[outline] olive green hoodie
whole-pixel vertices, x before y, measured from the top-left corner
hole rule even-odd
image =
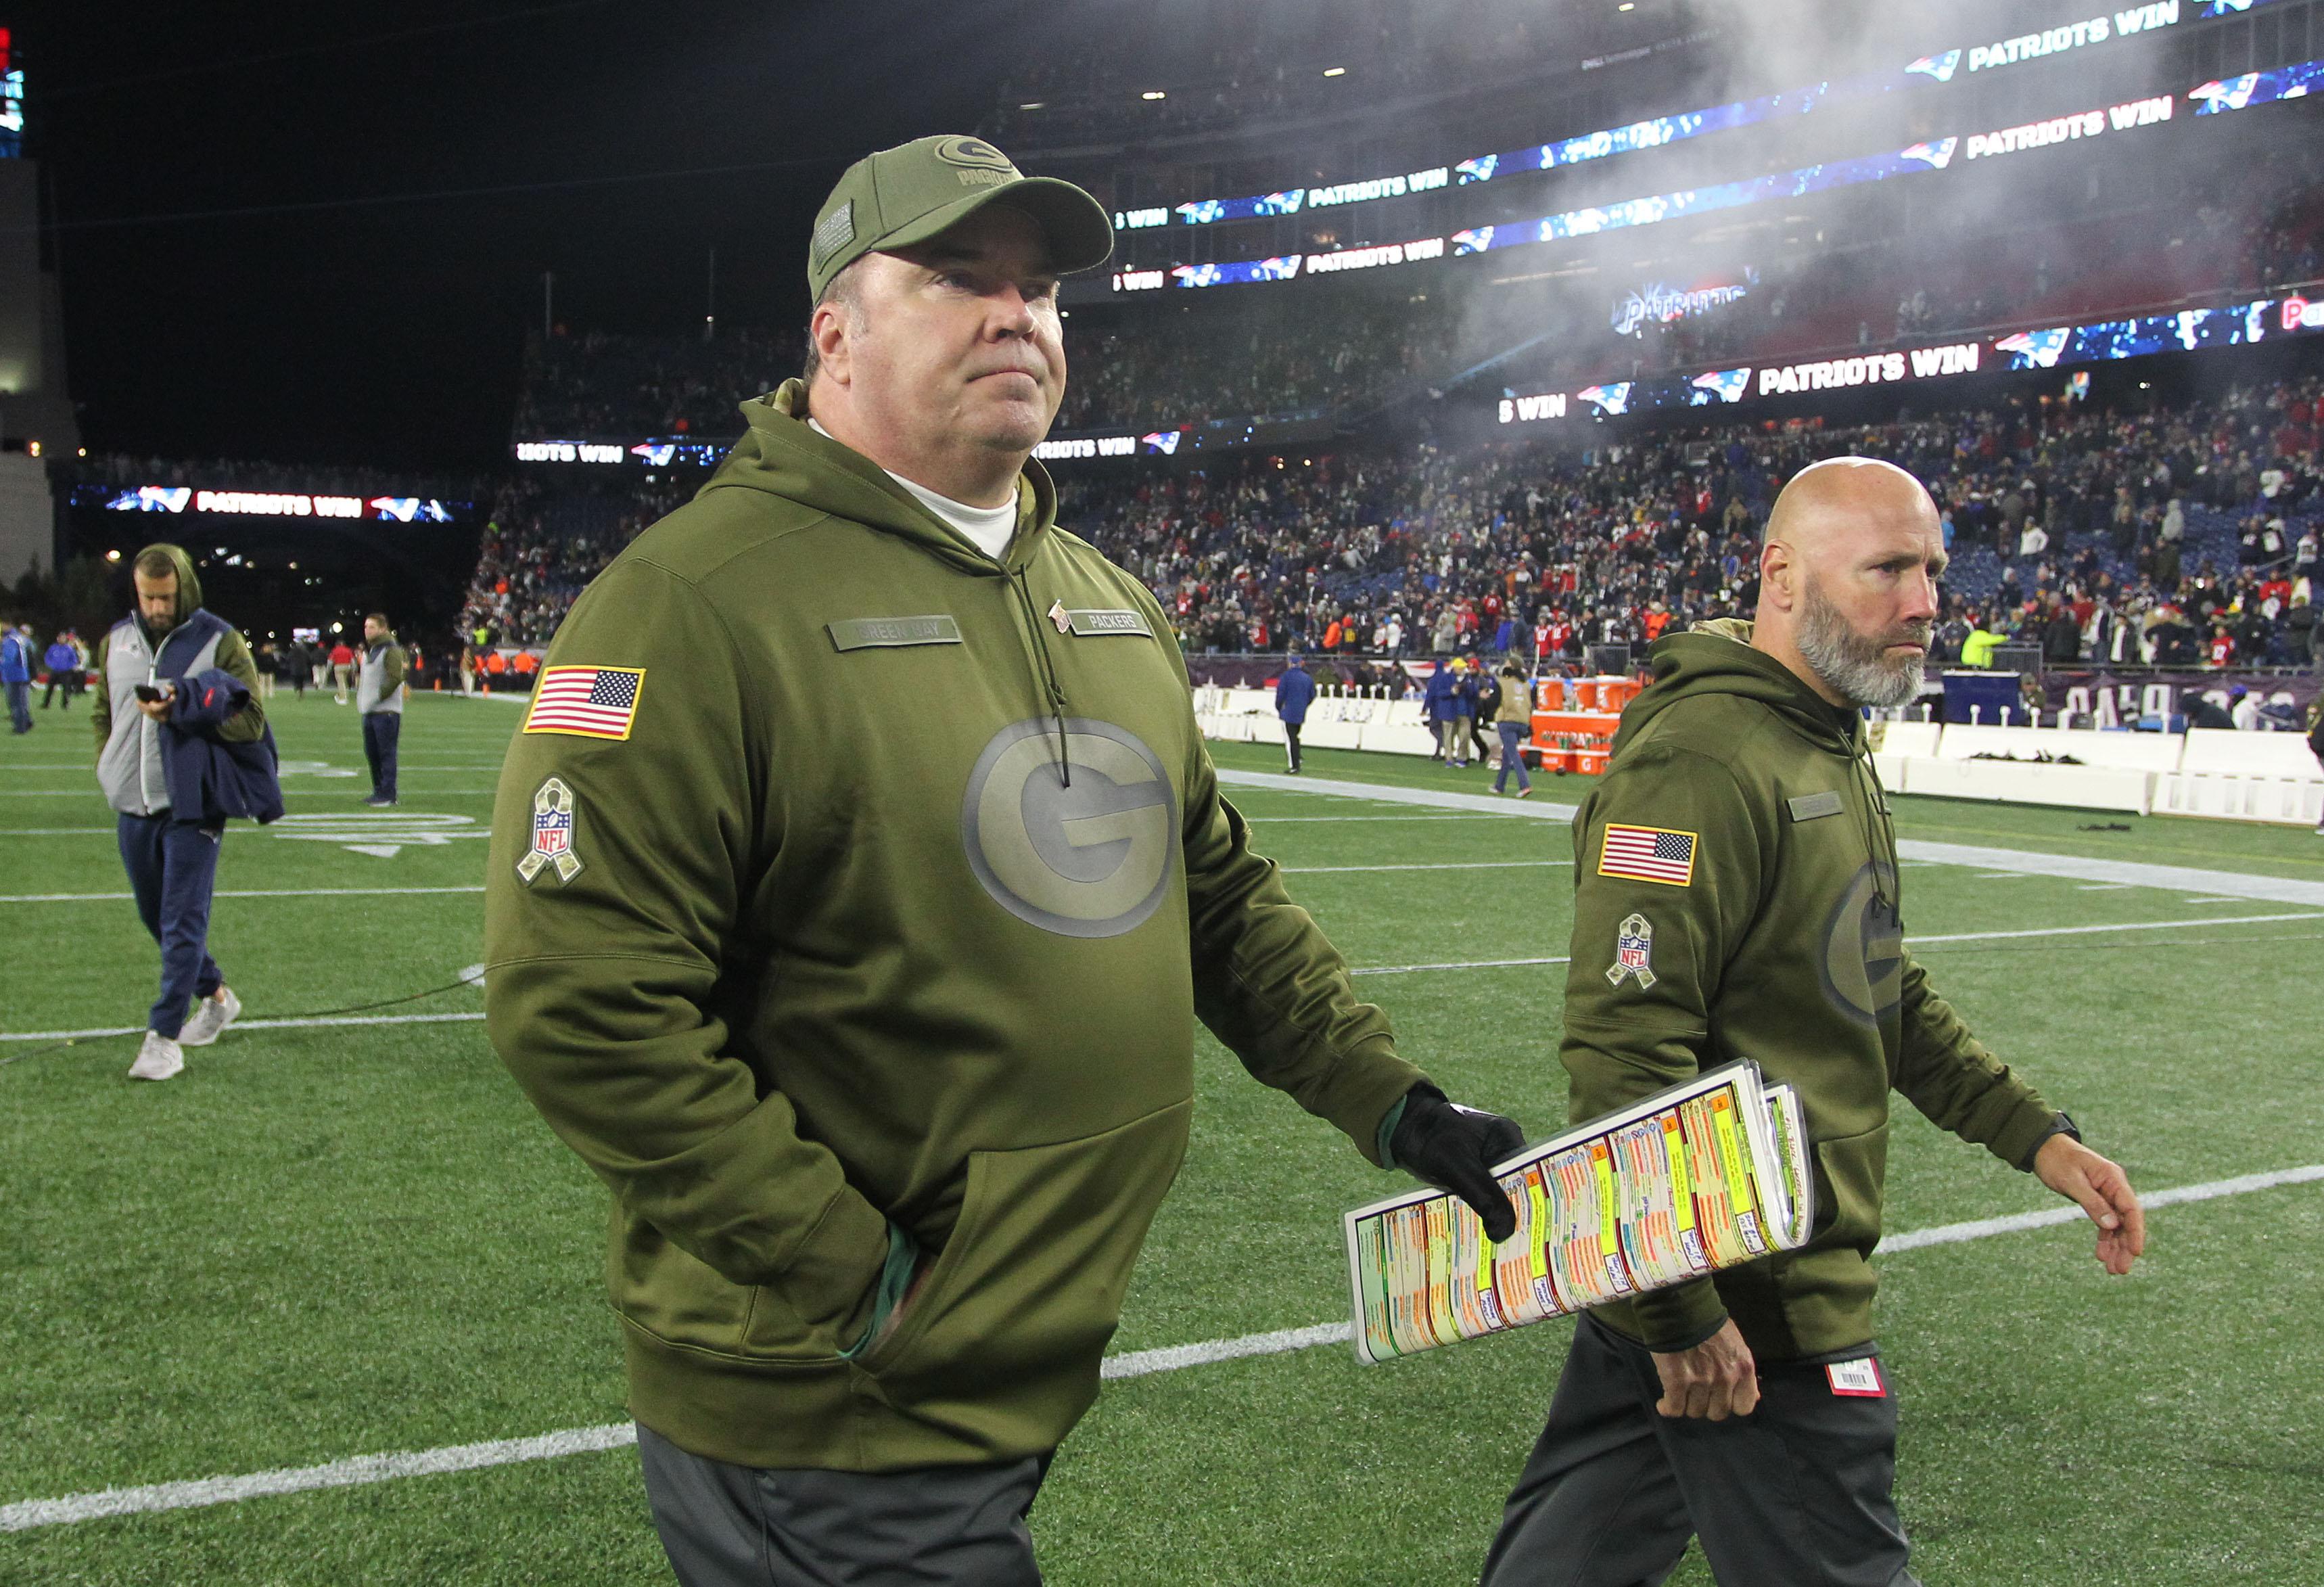
[[[495,811],[486,904],[488,1033],[546,1120],[614,1192],[608,1281],[627,1335],[632,1409],[641,1422],[693,1452],[749,1465],[874,1470],[1013,1458],[1053,1449],[1092,1399],[1137,1250],[1185,1151],[1198,1017],[1260,1078],[1339,1127],[1377,1162],[1376,1129],[1419,1074],[1397,1056],[1385,1016],[1355,999],[1342,964],[1221,797],[1170,630],[1147,590],[1054,522],[1054,487],[1037,463],[1024,470],[1017,537],[999,561],[955,533],[868,460],[808,427],[799,383],[743,406],[750,430],[696,500],[645,531],[578,600],[547,653],[539,696],[508,756]],[[538,730],[577,668],[608,669],[595,736]],[[920,1288],[878,1329],[899,1275],[890,1253],[934,1255]]]
[[[1662,639],[1651,650],[1655,680],[1624,713],[1607,779],[1584,799],[1575,818],[1576,901],[1562,1058],[1572,1077],[1570,1117],[1579,1123],[1702,1070],[1744,1056],[1799,1092],[1812,1147],[1818,1222],[1810,1244],[1600,1312],[1605,1321],[1657,1350],[1681,1350],[1704,1339],[1731,1314],[1757,1356],[1782,1360],[1846,1349],[1869,1341],[1876,1275],[1865,1259],[1878,1241],[1892,1087],[1934,1121],[2018,1167],[2052,1121],[2051,1107],[1973,1038],[1904,947],[1895,841],[1856,710],[1831,707],[1778,660],[1749,646],[1750,624],[1726,621]],[[1653,865],[1605,853],[1609,823],[1665,834]],[[1648,943],[1645,975],[1617,962],[1617,937]],[[1683,882],[1625,872],[1685,870]]]

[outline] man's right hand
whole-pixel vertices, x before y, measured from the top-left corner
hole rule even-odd
[[[1656,1411],[1668,1417],[1706,1417],[1714,1422],[1751,1413],[1759,1398],[1754,1358],[1731,1317],[1707,1340],[1687,1351],[1673,1353],[1652,1352],[1664,1391]]]

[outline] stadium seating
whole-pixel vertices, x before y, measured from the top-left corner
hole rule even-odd
[[[1304,457],[1231,456],[1199,466],[1161,458],[1080,475],[1061,465],[1061,515],[1153,587],[1190,652],[1319,649],[1336,626],[1339,655],[1528,648],[1536,619],[1552,614],[1571,629],[1569,655],[1591,641],[1643,642],[1663,628],[1747,606],[1757,530],[1781,481],[1809,460],[1849,452],[1890,458],[1928,482],[1951,521],[1955,552],[1938,659],[1979,618],[2039,636],[2050,596],[2070,604],[2084,630],[2102,604],[2128,630],[2119,661],[2170,660],[2169,636],[2192,646],[2223,621],[2237,637],[2239,665],[2308,665],[2314,640],[2294,619],[2296,583],[2324,569],[2296,562],[2302,532],[2324,535],[2324,482],[2317,462],[2320,381],[2240,388],[2202,406],[2131,412],[2023,408],[1945,413],[1891,425],[1772,436],[1746,427],[1670,430],[1582,460],[1554,438],[1498,443],[1460,451],[1425,443],[1367,444]],[[686,494],[667,474],[656,484],[557,488],[537,475],[503,491],[471,589],[463,633],[484,626],[500,644],[543,643],[571,598],[630,537]],[[2050,548],[2024,557],[2015,537],[2021,520],[2045,524]],[[2257,549],[2273,521],[2281,550]],[[1401,642],[1380,644],[1392,618]]]

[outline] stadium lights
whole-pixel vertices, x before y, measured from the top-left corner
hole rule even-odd
[[[1045,107],[1047,102],[1036,101],[1021,103],[1019,106],[1020,111],[1028,111],[1038,110]]]
[[[108,562],[117,563],[121,560],[122,553],[118,549],[106,550],[106,558]]]
[[[1167,94],[1162,90],[1148,90],[1143,92],[1140,97],[1145,101],[1158,101],[1167,98]]]
[[[1635,0],[1623,0],[1617,7],[1618,13],[1628,13],[1635,10]]]
[[[1323,74],[1325,78],[1335,78],[1346,75],[1347,69],[1343,67],[1333,67],[1323,69]]]

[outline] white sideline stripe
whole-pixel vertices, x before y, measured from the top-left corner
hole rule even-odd
[[[1325,816],[1273,816],[1263,813],[1246,813],[1246,818],[1253,825],[1271,826],[1297,823],[1373,823],[1378,822],[1416,823],[1455,823],[1477,819],[1473,815],[1455,812],[1437,815]]]
[[[1913,946],[2095,934],[2191,927],[2324,919],[2324,912],[2303,911],[2245,917],[2219,917],[1916,937],[1910,939]],[[237,1020],[235,1029],[252,1030],[475,1021],[484,1019],[483,1013],[425,1014]],[[1379,975],[1508,967],[1551,966],[1571,963],[1566,955],[1350,968],[1351,975]],[[130,1027],[18,1033],[0,1032],[0,1042],[87,1039],[139,1034],[143,1027]]]
[[[1535,860],[1536,861],[1416,863],[1401,863],[1376,865],[1279,867],[1286,874],[1368,873],[1388,872],[1422,872],[1492,870],[1517,868],[1549,868],[1572,866],[1571,860]]]
[[[0,1505],[0,1532],[12,1532],[112,1517],[203,1507],[250,1499],[503,1465],[628,1446],[635,1441],[634,1424],[621,1423],[417,1452],[358,1456],[313,1466],[103,1490],[61,1498]],[[1102,1362],[1102,1379],[1117,1380],[1347,1342],[1353,1333],[1349,1321],[1114,1355]],[[1880,1250],[1890,1254],[2080,1221],[2086,1216],[2076,1205],[1912,1231],[1883,1240]],[[2147,1208],[2231,1196],[2324,1179],[2324,1163],[2166,1189],[2141,1197]]]
[[[2094,882],[2078,884],[2078,890],[2115,890],[2129,889],[2135,884],[2122,882]]]
[[[2232,896],[2240,900],[2324,906],[2324,883],[2252,873],[1964,845],[1909,839],[1899,843],[1899,856],[2016,873],[2052,876],[2077,881],[2121,883],[2181,892]]]
[[[486,890],[481,885],[470,886],[220,890],[211,895],[217,899],[256,899],[261,898],[406,896],[481,893]],[[28,895],[0,895],[0,903],[86,901],[113,901],[132,900],[134,895],[129,892]]]
[[[1216,774],[1222,784],[1285,792],[1307,792],[1388,803],[1569,823],[1578,807],[1574,806],[1387,785],[1247,771],[1221,768]]]
[[[2110,932],[2165,929],[2186,927],[2275,922],[2324,918],[2324,915],[2312,911],[2227,918],[2213,917],[2163,921],[2153,921],[1910,937],[1907,945],[1912,946],[2093,934]]]
[[[231,1029],[242,1030],[378,1026],[482,1021],[485,1016],[481,1012],[446,1013],[276,1019],[245,1019],[237,1020]],[[142,1034],[144,1026],[21,1033],[0,1033],[0,1042],[86,1039]]]
[[[1988,877],[2045,875],[2078,881],[2115,882],[2177,891],[2231,896],[2240,900],[2324,906],[2324,883],[2242,872],[2062,855],[1920,840],[1903,840],[1897,844],[1900,860],[1974,867]],[[1222,784],[1290,791],[1302,789],[1357,798],[1569,823],[1578,807],[1416,789],[1222,769],[1216,774]]]

